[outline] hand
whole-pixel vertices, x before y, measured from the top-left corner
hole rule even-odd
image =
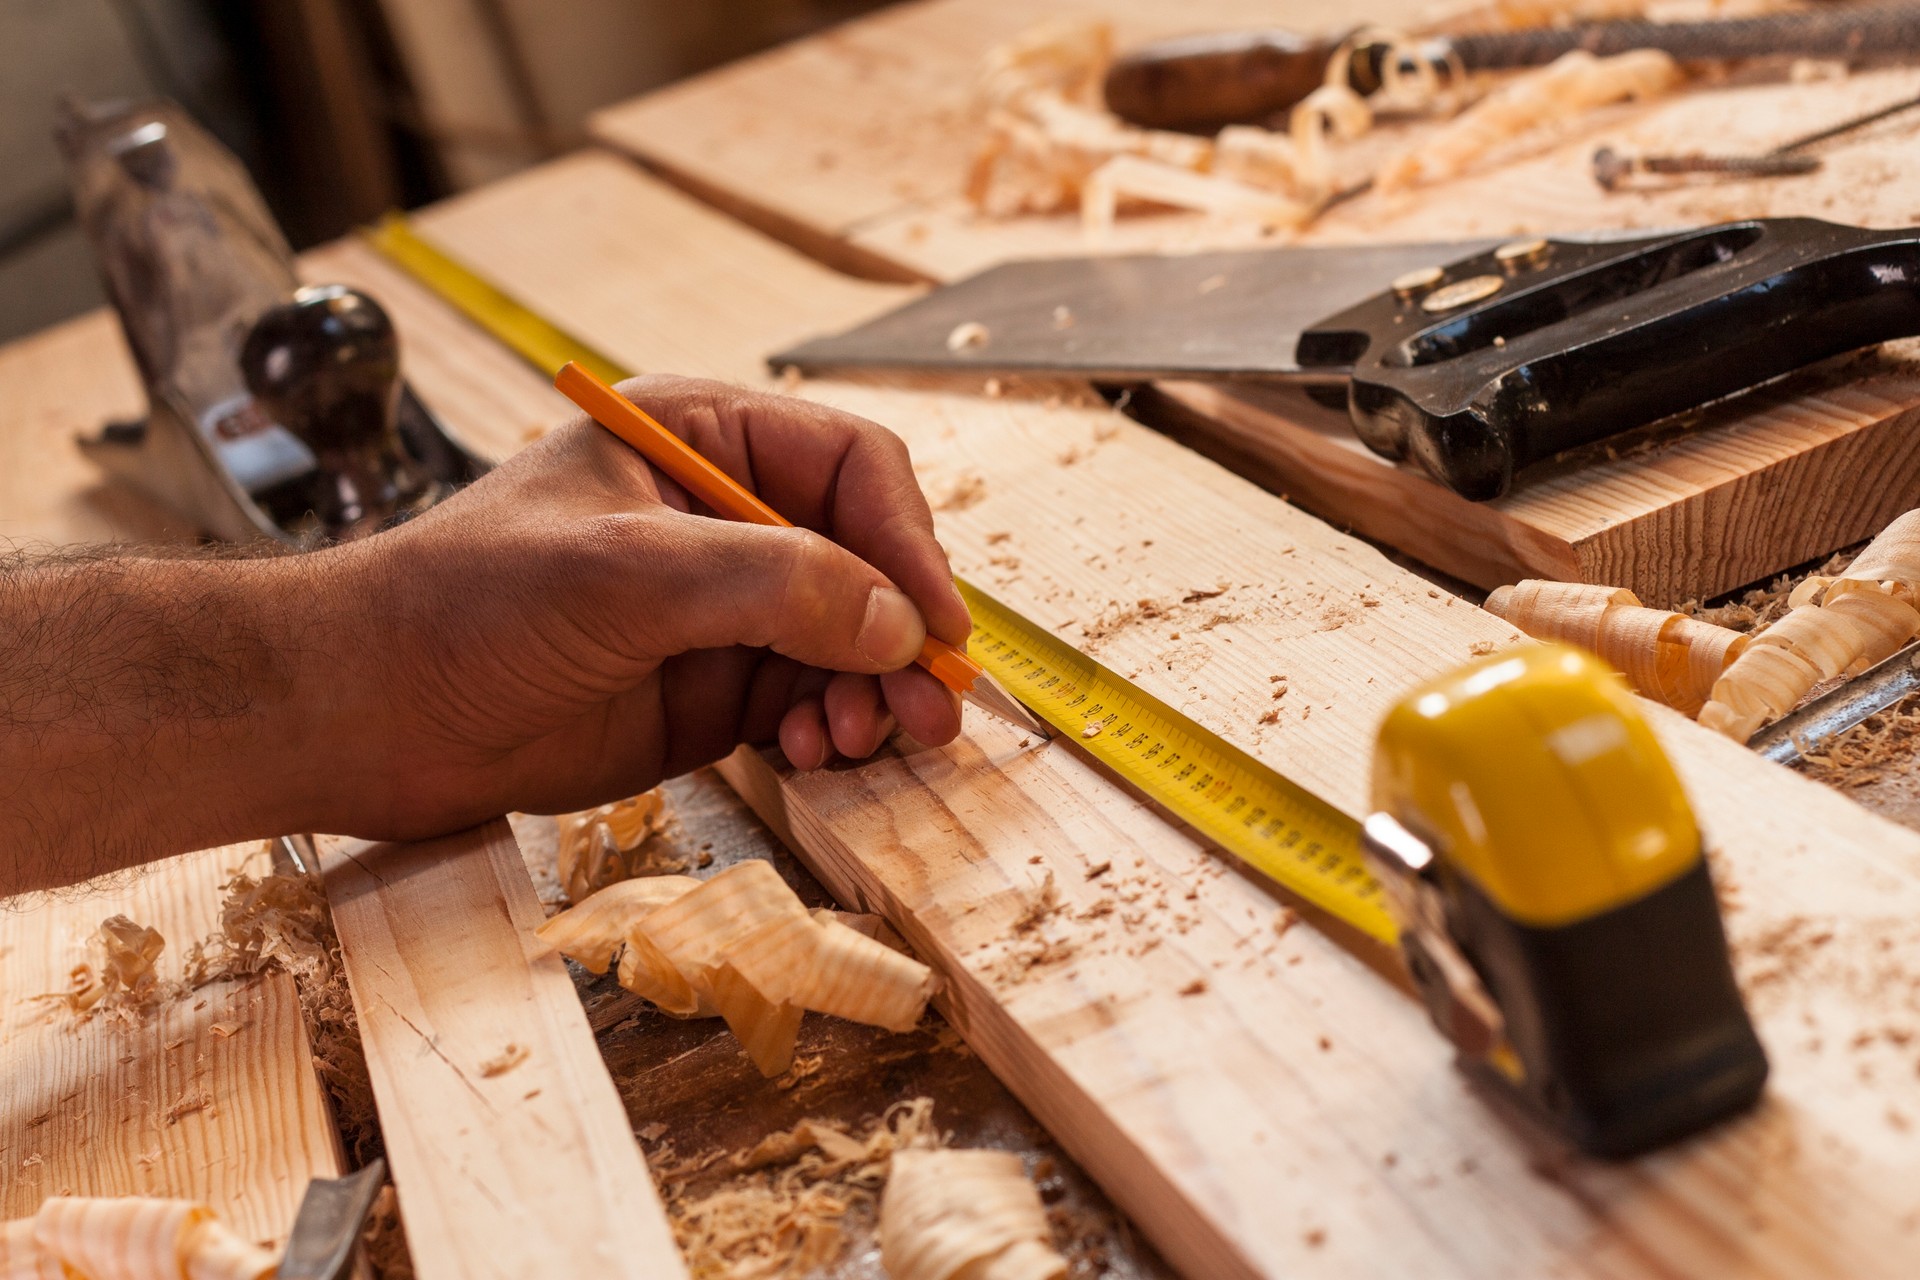
[[[406,836],[446,830],[509,809],[562,812],[634,792],[724,755],[739,743],[775,741],[800,769],[871,754],[897,725],[922,743],[945,744],[959,731],[959,699],[913,663],[927,632],[963,644],[971,627],[901,441],[882,427],[834,409],[703,381],[649,376],[620,389],[801,528],[775,529],[715,519],[612,434],[582,417],[533,445],[478,483],[406,525],[336,552],[367,603],[352,646],[370,678],[348,680],[368,710],[342,719],[374,753],[355,773],[366,810],[348,823],[357,835]]]

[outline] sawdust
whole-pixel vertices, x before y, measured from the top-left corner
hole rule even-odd
[[[983,501],[988,494],[984,479],[975,472],[966,472],[956,477],[939,489],[928,494],[930,506],[935,511],[946,513],[965,511]]]
[[[330,1098],[348,1152],[358,1165],[381,1153],[382,1143],[357,1023],[324,890],[318,878],[292,872],[255,877],[241,871],[225,884],[218,930],[188,950],[187,981],[196,988],[223,978],[246,978],[277,967],[293,975],[317,1073]]]
[[[643,875],[681,872],[687,868],[684,860],[675,857],[670,832],[678,827],[677,817],[663,790],[655,789],[587,810],[556,817],[556,874],[569,902],[580,902],[606,886]]]
[[[497,1054],[482,1062],[479,1069],[482,1078],[492,1078],[508,1073],[530,1058],[530,1051],[526,1046],[516,1043],[509,1043]]]
[[[673,1229],[694,1280],[768,1280],[817,1274],[841,1258],[850,1233],[871,1234],[893,1155],[902,1150],[940,1148],[944,1141],[933,1120],[933,1099],[923,1096],[896,1103],[855,1132],[828,1120],[809,1119],[766,1137],[748,1151],[716,1151],[683,1160],[676,1159],[669,1145],[648,1152]]]

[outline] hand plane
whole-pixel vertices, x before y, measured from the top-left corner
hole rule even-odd
[[[110,424],[79,447],[108,473],[143,490],[217,537],[238,542],[266,537],[299,545],[359,537],[416,512],[485,472],[486,464],[452,439],[400,379],[398,338],[390,318],[371,297],[342,285],[300,286],[286,241],[239,161],[171,102],[65,108],[56,135],[70,170],[75,205],[147,391],[150,415],[142,422]]]
[[[1409,693],[1389,711],[1378,736],[1362,851],[1401,927],[1401,950],[1432,1018],[1476,1080],[1585,1152],[1618,1158],[1651,1150],[1743,1110],[1759,1098],[1769,1069],[1735,981],[1702,838],[1678,779],[1623,681],[1591,655],[1564,645],[1535,645],[1486,658]]]
[[[1506,493],[1517,470],[1560,453],[1751,389],[1828,357],[1920,331],[1920,231],[1869,231],[1803,218],[1760,219],[1635,238],[1287,248],[1166,256],[1143,255],[1013,262],[948,286],[857,328],[773,355],[769,362],[812,372],[849,367],[1077,376],[1110,382],[1168,379],[1316,384],[1343,398],[1356,434],[1375,452],[1409,462],[1461,496],[1482,501]]]

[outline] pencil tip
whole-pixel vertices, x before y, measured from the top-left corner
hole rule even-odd
[[[982,674],[965,695],[966,700],[1000,719],[1033,733],[1045,740],[1053,736],[1052,729],[1030,711],[988,675]]]

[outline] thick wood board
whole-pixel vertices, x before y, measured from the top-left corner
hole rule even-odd
[[[1655,717],[1714,842],[1739,966],[1777,1070],[1759,1113],[1666,1155],[1615,1167],[1575,1160],[1526,1139],[1463,1082],[1415,1001],[1311,926],[1283,926],[1280,900],[1092,770],[1064,743],[1037,749],[994,724],[975,723],[961,744],[781,781],[757,761],[736,759],[730,772],[848,906],[883,911],[950,980],[945,1009],[981,1055],[1186,1274],[1642,1275],[1892,1274],[1902,1269],[1920,1213],[1920,1083],[1911,1041],[1920,1025],[1920,838],[1668,714]],[[976,396],[890,386],[808,383],[801,389],[888,424],[906,437],[958,571],[1351,813],[1363,810],[1373,731],[1386,707],[1413,681],[1516,638],[1506,625],[1393,566],[1371,549],[1102,406]],[[642,289],[662,248],[644,232],[653,205],[682,217],[681,199],[638,176],[613,176],[632,233],[613,243],[550,221],[537,239],[492,232],[480,270],[521,277],[526,300],[622,358],[643,360],[690,326],[720,332],[727,317],[770,326],[759,293],[712,290],[700,316],[595,306],[595,299]],[[715,218],[695,221],[670,252],[721,263],[749,250],[750,233]],[[519,200],[480,194],[438,228],[526,225]],[[1065,906],[1028,935],[1013,928],[1050,874]],[[568,263],[553,246],[588,246]]]
[[[1659,604],[1716,594],[1873,535],[1891,516],[1920,503],[1920,469],[1907,446],[1920,380],[1903,362],[1861,377],[1819,374],[1610,456],[1593,452],[1530,471],[1503,501],[1475,505],[1363,449],[1341,425],[1302,401],[1179,385],[1160,397],[1193,439],[1248,476],[1332,519],[1483,587],[1535,575],[1617,583]],[[1008,258],[1089,252],[1074,216],[987,220],[973,215],[959,193],[976,126],[966,104],[982,53],[1054,12],[1111,14],[1123,45],[1176,26],[1181,31],[1262,25],[1234,0],[1145,11],[1125,2],[1021,6],[1000,0],[923,0],[601,112],[593,131],[699,195],[840,266],[903,278],[954,279]],[[1638,151],[1765,148],[1864,108],[1911,95],[1920,74],[1902,69],[1813,84],[1748,84],[1702,88],[1662,103],[1605,110],[1518,149],[1506,149],[1463,178],[1411,193],[1363,196],[1337,207],[1301,238],[1307,243],[1432,239],[1624,226],[1680,225],[1758,214],[1805,213],[1884,226],[1914,220],[1920,189],[1874,144],[1916,127],[1904,117],[1831,152],[1828,167],[1813,178],[1607,196],[1590,179],[1590,154],[1600,140]],[[1172,215],[1123,218],[1104,252],[1258,244],[1256,230]],[[1285,19],[1295,30],[1354,21],[1351,12],[1297,7]],[[1375,0],[1366,16],[1391,23],[1416,20],[1427,6]]]
[[[0,1220],[30,1216],[48,1195],[149,1195],[203,1200],[245,1238],[283,1244],[309,1178],[338,1176],[344,1168],[338,1139],[315,1073],[293,981],[285,972],[217,982],[127,1022],[101,1016],[77,1025],[63,1007],[33,997],[67,989],[69,969],[85,959],[87,939],[107,916],[119,913],[159,930],[168,942],[158,966],[164,980],[179,979],[187,947],[218,930],[220,886],[242,865],[260,875],[266,860],[262,845],[245,845],[192,853],[62,893],[0,902],[0,1079]]]
[[[661,1280],[686,1274],[657,1196],[562,960],[531,934],[543,917],[514,837],[503,819],[435,841],[379,845],[329,838],[320,845],[323,868],[415,1268],[422,1280],[569,1275]]]
[[[181,541],[193,535],[187,523],[124,485],[110,484],[74,445],[76,435],[96,433],[105,422],[144,417],[146,397],[112,312],[95,311],[0,348],[0,549],[10,543],[29,547],[105,541]]]

